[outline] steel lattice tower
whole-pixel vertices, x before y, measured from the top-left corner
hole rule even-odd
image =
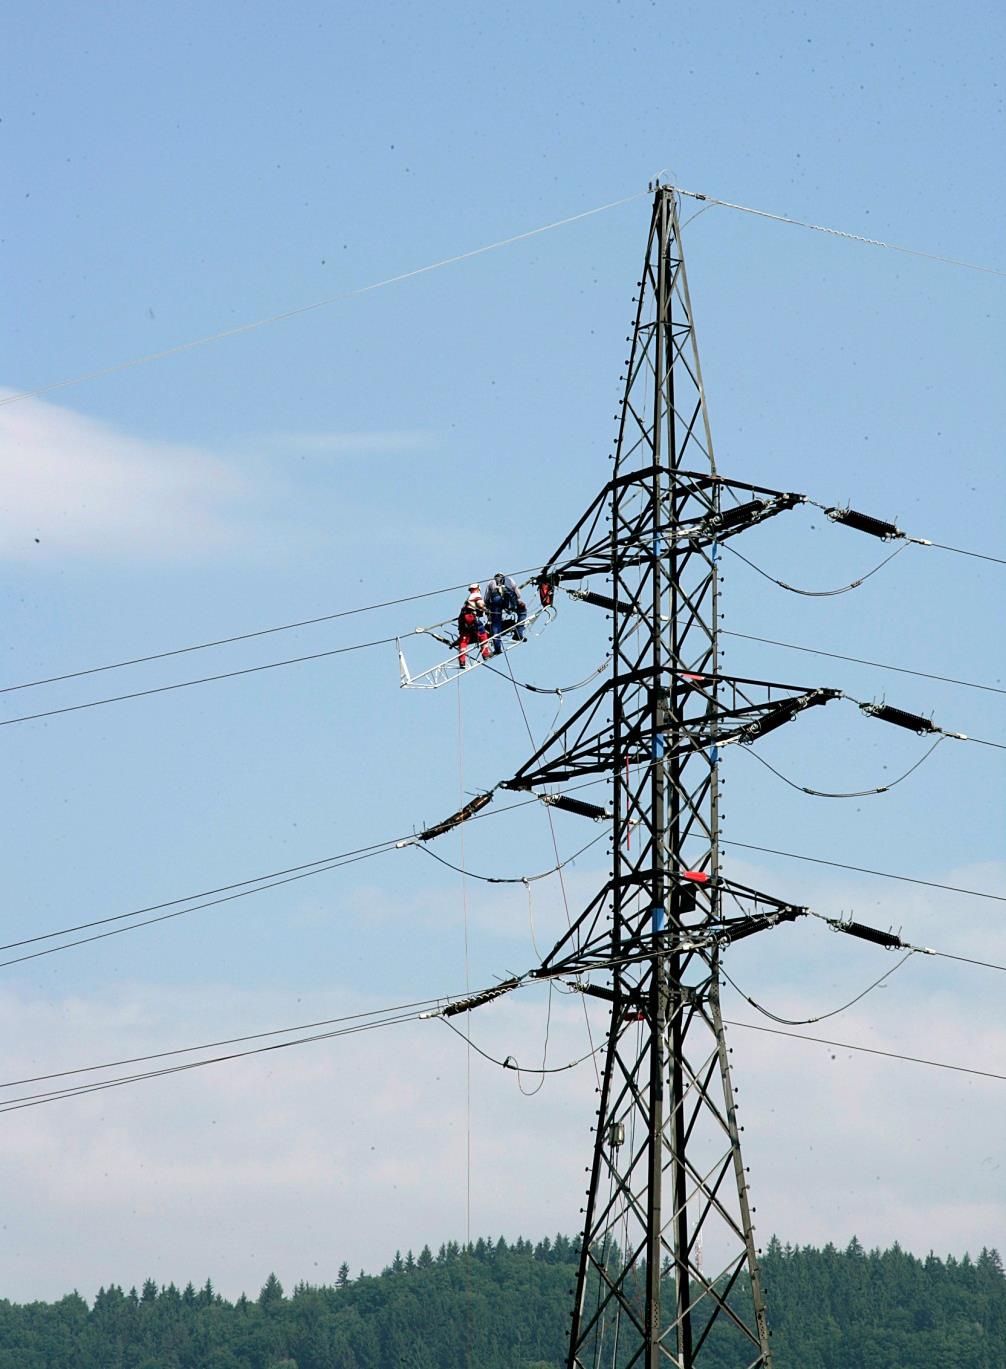
[[[541,572],[545,597],[558,585],[612,615],[612,674],[506,785],[578,809],[549,788],[582,776],[609,777],[613,867],[608,882],[546,958],[538,974],[570,974],[583,991],[610,1001],[611,1010],[571,1328],[568,1369],[691,1367],[714,1361],[752,1369],[772,1363],[728,1057],[718,999],[718,955],[724,944],[798,915],[794,907],[721,878],[718,845],[720,748],[752,740],[834,694],[723,677],[717,657],[717,554],[720,541],[796,503],[799,498],[723,479],[716,473],[673,191],[657,186],[625,379],[613,476]],[[604,579],[605,592],[581,588],[586,577]],[[585,977],[598,971],[611,975],[605,984]]]
[[[558,591],[607,611],[611,621],[610,675],[512,777],[411,839],[429,841],[481,812],[499,787],[532,793],[547,804],[611,826],[611,874],[538,968],[437,1008],[431,1017],[467,1013],[534,979],[557,980],[611,1005],[574,1299],[567,1369],[723,1369],[771,1369],[771,1353],[719,996],[720,956],[726,946],[811,911],[725,878],[719,858],[719,766],[726,747],[750,744],[815,706],[846,697],[840,691],[724,675],[718,659],[718,552],[723,542],[808,498],[728,478],[716,471],[673,188],[657,184],[636,308],[612,476],[544,566],[537,586],[545,609]],[[885,541],[910,538],[896,526],[850,508],[823,508],[829,518]],[[888,705],[858,703],[861,712],[910,731],[960,737],[925,718]],[[890,932],[827,917],[834,929],[885,947],[919,951]],[[572,792],[598,782],[609,785],[607,807]]]

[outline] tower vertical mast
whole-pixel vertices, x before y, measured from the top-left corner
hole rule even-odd
[[[612,777],[613,865],[609,888],[611,961],[611,1018],[571,1330],[569,1368],[605,1365],[692,1368],[734,1346],[737,1369],[771,1364],[727,1058],[717,998],[715,946],[691,944],[688,936],[719,915],[716,745],[690,749],[684,710],[694,677],[716,677],[716,543],[682,538],[680,529],[717,519],[720,501],[688,295],[675,196],[669,187],[656,188],[625,387],[613,479],[609,487],[613,645],[609,771]],[[707,714],[716,717],[716,683],[711,681]]]

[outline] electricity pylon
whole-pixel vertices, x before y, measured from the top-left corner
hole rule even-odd
[[[610,781],[612,876],[546,958],[538,974],[567,976],[611,1007],[570,1334],[568,1369],[595,1369],[599,1366],[691,1369],[709,1362],[770,1367],[771,1357],[729,1061],[718,997],[718,959],[721,947],[803,911],[721,877],[719,847],[719,761],[724,746],[752,741],[836,694],[720,675],[717,648],[717,554],[721,541],[801,501],[799,497],[724,479],[716,472],[673,191],[657,185],[638,295],[612,477],[543,569],[540,588],[545,603],[557,586],[611,613],[611,675],[506,785],[584,813],[592,807],[549,788],[585,776]],[[583,582],[602,579],[604,593]]]
[[[547,804],[611,825],[611,876],[536,969],[432,1010],[429,1017],[467,1013],[534,979],[558,979],[611,1005],[573,1307],[567,1369],[723,1369],[771,1369],[771,1352],[719,995],[720,953],[734,942],[810,912],[722,876],[719,849],[719,765],[725,747],[753,742],[817,705],[845,697],[838,689],[804,687],[721,674],[718,655],[718,552],[724,541],[808,498],[724,477],[715,466],[673,188],[657,184],[626,371],[613,474],[542,569],[538,585],[543,610],[551,607],[557,589],[611,614],[610,675],[511,778],[408,840],[431,841],[482,811],[498,787],[531,792]],[[895,525],[851,509],[821,507],[831,520],[886,541],[916,541]],[[964,737],[891,705],[854,701],[864,714],[917,733]],[[878,928],[826,917],[835,930],[893,949],[930,953]],[[587,801],[562,786],[584,778],[609,784],[610,806]]]

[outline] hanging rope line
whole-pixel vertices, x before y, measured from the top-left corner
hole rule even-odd
[[[532,950],[537,962],[541,963],[544,958],[536,939],[536,930],[533,903],[533,894],[530,881],[525,884],[527,897],[529,933]]]
[[[572,922],[562,869],[562,862],[559,853],[554,824],[550,805],[544,804],[558,874],[563,905],[568,928],[572,933]],[[532,748],[537,749],[536,743],[508,656],[503,657],[508,670],[516,698]],[[586,1031],[591,1050],[598,1087],[600,1087],[600,1073],[597,1066],[596,1053],[587,1005],[584,999],[582,1006]]]
[[[472,1173],[472,1116],[470,1019],[466,1013],[465,1036],[467,1042],[464,1077],[465,1103],[465,1154],[466,1176],[465,1203],[466,1253],[470,1258],[471,1246]],[[459,829],[460,866],[463,919],[464,970],[466,994],[471,994],[470,965],[470,937],[468,887],[465,869],[465,831],[463,822]],[[460,677],[458,677],[457,698],[458,782],[461,805],[465,808],[463,700]],[[466,1290],[467,1363],[470,1369],[473,1338],[473,1313],[471,1273],[466,1262],[465,1272]]]
[[[550,981],[548,985],[546,1017],[541,1067],[535,1073],[539,1076],[537,1085],[530,1089],[525,1089],[521,1076],[524,1071],[517,1067],[517,1081],[520,1092],[526,1097],[533,1097],[543,1089],[545,1082],[552,1013],[554,984]]]
[[[470,1024],[466,1014],[465,1033],[467,1044],[464,1081],[465,1093],[466,1147],[465,1153],[466,1173],[466,1196],[465,1205],[466,1227],[466,1250],[471,1244],[472,1158],[471,1058]],[[461,886],[463,918],[463,959],[466,995],[471,993],[469,927],[469,910],[467,880],[465,872],[465,832],[463,822],[459,829]],[[463,806],[465,798],[464,769],[463,697],[458,676],[457,700],[458,775],[459,796]]]

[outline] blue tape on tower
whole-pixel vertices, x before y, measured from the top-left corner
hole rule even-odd
[[[711,560],[714,564],[718,561],[719,551],[719,543],[715,541],[711,545]]]
[[[663,906],[656,906],[652,909],[651,916],[651,922],[653,934],[658,934],[664,930],[666,923],[666,915]]]
[[[652,755],[654,759],[659,759],[663,757],[665,748],[665,740],[663,734],[658,732],[654,734],[652,742]]]
[[[710,763],[713,765],[717,765],[719,761],[719,747],[714,745],[710,749],[709,753]]]

